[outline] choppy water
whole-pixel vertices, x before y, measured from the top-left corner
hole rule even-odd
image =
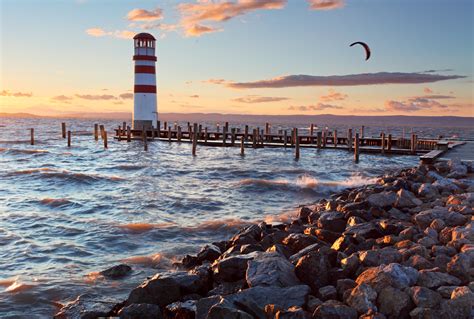
[[[417,164],[418,157],[379,156],[362,154],[360,164],[354,164],[350,152],[339,150],[327,150],[301,149],[301,160],[295,162],[292,149],[247,149],[245,157],[240,157],[238,148],[198,147],[198,157],[191,157],[191,144],[159,142],[149,143],[149,152],[144,152],[141,142],[117,142],[109,138],[109,150],[104,150],[101,143],[93,140],[92,134],[93,122],[84,120],[67,120],[70,129],[74,130],[71,149],[66,147],[66,141],[60,137],[60,120],[0,119],[0,317],[50,317],[57,309],[57,305],[88,291],[97,291],[106,296],[122,297],[133,287],[156,269],[169,267],[175,256],[196,251],[205,243],[230,237],[237,228],[256,220],[274,220],[294,211],[296,205],[314,201],[338,189],[371,182],[373,178],[387,170]],[[133,264],[134,272],[130,277],[118,281],[102,279],[96,272],[123,261]],[[36,145],[29,145],[29,127],[35,127]],[[118,125],[118,120],[104,123],[109,132]]]

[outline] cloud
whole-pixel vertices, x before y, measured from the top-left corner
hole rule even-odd
[[[346,1],[342,0],[308,0],[309,6],[310,4],[310,9],[315,10],[329,10],[338,9],[344,7]]]
[[[134,96],[133,93],[123,93],[118,96],[122,99],[133,99]]]
[[[185,35],[190,36],[198,36],[205,33],[220,31],[221,29],[201,24],[204,22],[222,22],[230,20],[238,16],[244,15],[250,12],[258,10],[270,10],[283,8],[286,4],[288,0],[239,0],[235,2],[224,1],[218,2],[204,1],[200,1],[196,3],[184,3],[177,6],[182,18],[181,18],[180,24],[185,31]]]
[[[199,98],[199,95],[195,94],[196,95],[191,95],[190,98]]]
[[[345,100],[348,96],[347,94],[343,94],[334,90],[335,89],[330,89],[328,94],[320,97],[320,100],[324,102],[339,101]]]
[[[431,88],[426,87],[425,87],[423,91],[425,92],[423,93],[430,94],[434,92],[430,89]]]
[[[152,21],[159,20],[163,18],[163,10],[159,8],[150,11],[149,10],[141,9],[134,9],[127,13],[127,19],[130,21]]]
[[[241,103],[246,103],[250,104],[261,103],[274,102],[288,100],[290,99],[286,97],[269,97],[253,95],[249,95],[247,96],[233,99],[232,101],[233,101]]]
[[[69,103],[73,98],[68,96],[62,95],[57,95],[59,96],[55,96],[50,99],[54,101],[56,102]]]
[[[174,24],[156,23],[143,23],[145,24],[140,24],[136,27],[138,27],[145,30],[150,30],[157,29],[168,32],[171,31],[175,31],[179,26],[178,24]]]
[[[450,72],[454,70],[452,69],[433,69],[429,70],[426,70],[421,73],[430,73],[445,72]]]
[[[0,92],[0,96],[4,96],[21,97],[32,97],[33,95],[30,91],[29,93],[23,92],[12,92],[5,90],[4,90]]]
[[[130,31],[126,30],[120,31],[121,30],[111,31],[105,31],[104,29],[100,28],[90,28],[86,30],[87,34],[94,37],[102,37],[109,36],[117,38],[126,39],[131,39],[135,36],[135,32]]]
[[[94,95],[86,94],[82,95],[80,94],[76,94],[75,96],[82,99],[91,100],[114,100],[118,98],[113,95],[104,94],[102,95]]]
[[[188,37],[197,37],[202,35],[203,34],[209,33],[222,31],[222,29],[217,28],[203,25],[195,24],[185,29],[185,35]]]
[[[363,109],[357,109],[355,108],[351,110],[352,115],[353,114],[366,113],[382,113],[387,111],[387,110],[383,108],[379,108]]]
[[[418,98],[435,99],[451,99],[456,97],[454,96],[446,95],[442,95],[434,94],[433,95],[429,95],[421,96]]]
[[[308,75],[291,75],[278,77],[270,79],[251,82],[234,82],[221,79],[215,80],[214,78],[206,82],[217,84],[222,84],[231,88],[241,89],[264,88],[277,88],[294,87],[317,86],[356,86],[365,85],[388,84],[407,84],[430,83],[440,81],[453,79],[466,78],[466,76],[456,75],[424,74],[426,73],[382,72],[376,73],[355,74],[345,75],[318,76]]]
[[[291,106],[287,109],[290,110],[296,110],[305,112],[306,111],[319,111],[329,109],[344,109],[342,108],[344,107],[335,105],[319,103],[317,105],[301,106]]]
[[[409,98],[409,99],[405,101],[398,101],[390,100],[385,102],[385,108],[389,111],[414,112],[424,110],[429,110],[435,108],[447,109],[449,106],[440,103],[431,99],[420,97]]]

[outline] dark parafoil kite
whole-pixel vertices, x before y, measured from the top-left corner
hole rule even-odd
[[[350,45],[350,47],[354,46],[354,45],[358,44],[364,47],[364,48],[366,52],[366,59],[364,60],[368,60],[370,58],[371,54],[370,48],[369,47],[366,43],[362,42],[358,41],[360,42],[355,42]]]

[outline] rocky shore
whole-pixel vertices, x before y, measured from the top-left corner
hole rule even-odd
[[[105,316],[128,318],[232,319],[271,318],[328,318],[332,319],[369,318],[456,318],[474,318],[474,177],[472,167],[458,162],[439,162],[431,166],[422,165],[381,177],[376,184],[344,190],[312,205],[300,207],[298,218],[289,223],[252,225],[241,230],[228,241],[216,242],[206,246],[195,256],[185,256],[175,271],[156,274],[131,291],[127,299],[120,303],[84,296],[63,307],[55,318],[94,318]],[[131,270],[126,265],[119,265],[104,271],[104,275],[115,279]]]

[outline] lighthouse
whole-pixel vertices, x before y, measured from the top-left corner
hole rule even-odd
[[[134,42],[134,54],[133,58],[135,66],[134,91],[134,101],[133,124],[133,128],[141,130],[154,127],[156,128],[158,119],[157,106],[157,98],[156,77],[155,64],[157,60],[155,53],[155,44],[156,40],[150,33],[139,33],[133,38]]]

